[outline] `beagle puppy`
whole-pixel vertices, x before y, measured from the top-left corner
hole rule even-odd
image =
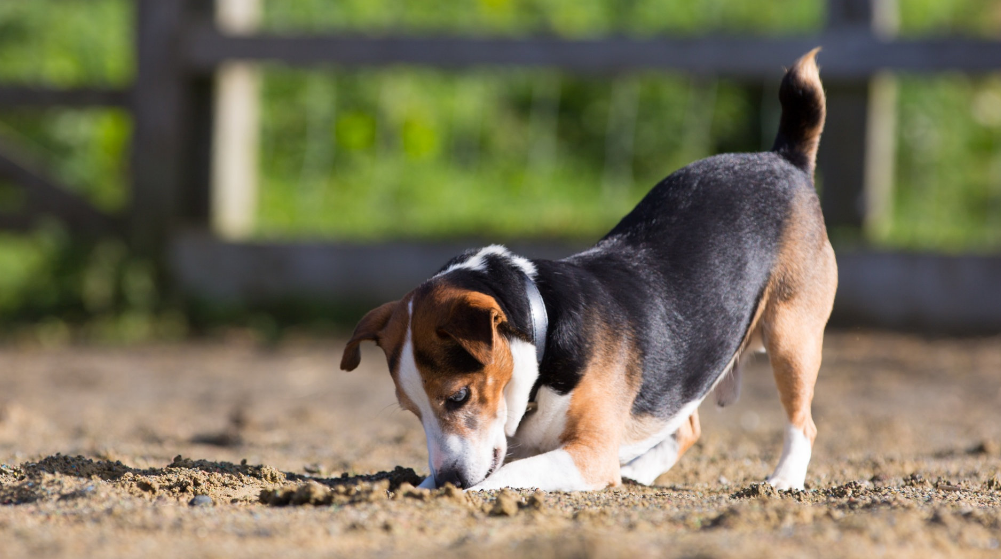
[[[400,405],[418,416],[426,434],[431,474],[421,486],[433,488],[447,483],[474,490],[507,487],[570,491],[599,489],[620,484],[623,477],[648,485],[671,468],[700,435],[697,407],[711,392],[720,407],[738,399],[742,366],[753,351],[767,351],[787,420],[781,457],[768,481],[778,489],[803,488],[816,430],[810,411],[821,359],[823,336],[837,287],[837,268],[813,182],[816,153],[825,118],[825,98],[813,50],[785,73],[780,90],[782,119],[772,152],[722,155],[697,161],[662,180],[615,228],[590,249],[558,261],[526,259],[496,245],[463,253],[398,301],[389,302],[364,315],[344,350],[341,369],[354,370],[360,362],[359,343],[371,339],[385,352]]]

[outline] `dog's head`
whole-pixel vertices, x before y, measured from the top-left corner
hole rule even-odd
[[[425,284],[398,301],[387,303],[371,311],[362,318],[344,351],[340,368],[351,371],[360,364],[360,342],[373,340],[385,353],[400,405],[418,416],[425,430],[432,474],[438,486],[448,482],[467,488],[480,482],[500,466],[506,453],[505,425],[509,414],[504,390],[513,377],[514,359],[509,338],[503,334],[507,325],[507,317],[493,297],[438,281]]]

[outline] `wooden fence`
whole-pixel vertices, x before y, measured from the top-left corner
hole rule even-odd
[[[219,30],[212,1],[137,0],[136,50],[138,64],[135,83],[128,90],[72,89],[0,86],[0,109],[21,106],[125,106],[133,114],[131,205],[125,216],[107,216],[68,192],[36,166],[0,143],[0,174],[25,188],[28,202],[20,214],[0,214],[0,228],[28,229],[43,215],[57,216],[73,230],[92,235],[123,234],[137,249],[157,256],[179,289],[191,296],[238,304],[266,304],[285,299],[346,300],[362,305],[400,296],[463,246],[456,244],[395,243],[376,245],[226,242],[212,231],[213,80],[222,65],[235,61],[352,67],[415,65],[454,69],[478,66],[536,66],[572,72],[614,74],[638,70],[666,70],[745,79],[755,84],[781,76],[781,67],[816,45],[823,46],[822,63],[830,114],[818,161],[825,180],[821,202],[829,227],[860,229],[874,225],[886,211],[892,179],[892,115],[893,91],[887,72],[930,73],[948,71],[984,73],[1001,69],[1001,42],[960,38],[894,39],[892,0],[828,0],[828,28],[816,36],[779,38],[708,36],[693,38],[567,40],[394,36],[388,37],[344,36],[236,35]],[[948,331],[1001,331],[1001,256],[952,257],[871,252],[862,248],[838,250],[841,283],[834,318],[843,323]],[[558,257],[577,247],[530,245],[518,248],[531,257]]]

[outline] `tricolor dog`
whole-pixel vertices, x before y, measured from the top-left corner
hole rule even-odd
[[[671,468],[700,435],[697,407],[712,392],[719,406],[734,402],[738,396],[743,363],[753,351],[767,351],[787,420],[782,455],[768,482],[780,489],[803,488],[816,431],[810,407],[821,359],[823,335],[836,292],[837,268],[813,184],[815,157],[825,117],[825,99],[813,51],[801,58],[785,75],[780,89],[781,123],[772,152],[718,155],[691,164],[662,180],[614,229],[590,249],[558,261],[526,259],[496,245],[463,253],[398,301],[387,303],[365,314],[345,348],[341,368],[353,371],[360,362],[359,343],[372,339],[384,350],[401,406],[418,415],[426,434],[431,474],[422,486],[454,485],[475,490],[508,487],[566,491],[599,489],[620,484],[623,477],[647,484]]]

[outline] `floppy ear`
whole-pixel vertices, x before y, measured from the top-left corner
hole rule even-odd
[[[454,300],[448,320],[438,328],[439,335],[451,337],[477,361],[485,366],[493,362],[493,346],[498,325],[506,321],[506,317],[494,298],[478,292],[470,292]]]
[[[345,348],[340,366],[342,370],[349,371],[354,370],[360,363],[361,356],[359,346],[362,341],[371,340],[376,340],[379,332],[385,327],[397,305],[399,301],[393,301],[382,305],[368,312],[360,321]]]

